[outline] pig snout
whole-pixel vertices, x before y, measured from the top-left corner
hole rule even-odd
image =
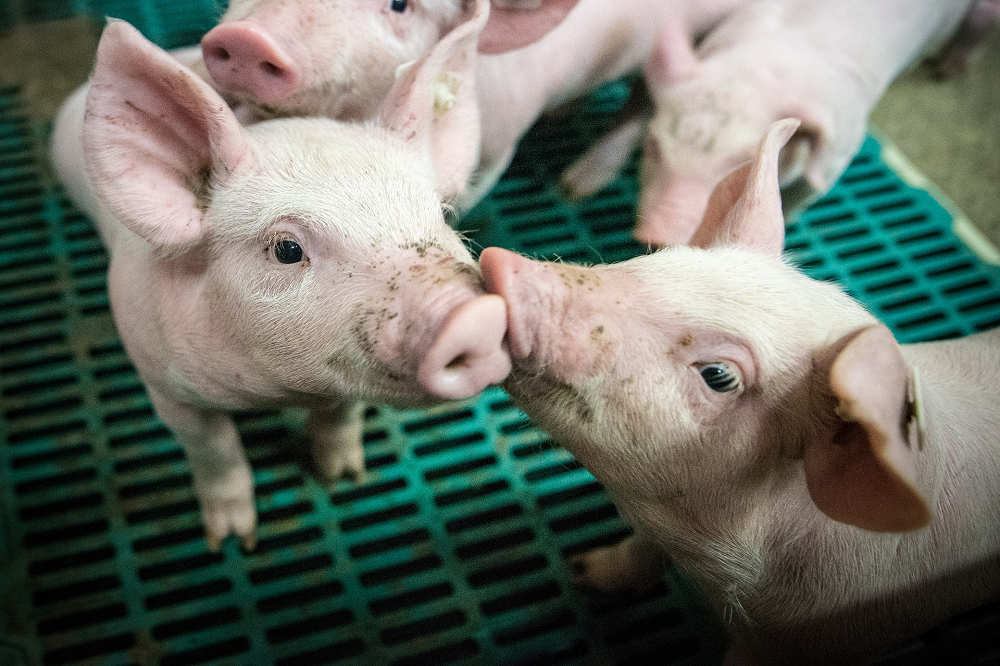
[[[506,330],[506,306],[502,298],[494,295],[480,295],[458,307],[452,312],[419,364],[418,381],[431,394],[448,399],[460,399],[474,395],[488,386],[502,381],[510,373],[511,363],[503,343]]]
[[[288,97],[297,90],[301,77],[300,71],[291,57],[275,38],[268,34],[259,26],[249,21],[238,21],[219,25],[204,36],[201,42],[204,63],[216,85],[227,93],[247,96],[256,102],[271,103]]]
[[[480,257],[480,266],[488,293],[499,295],[506,302],[507,312],[507,338],[511,357],[515,359],[524,359],[532,353],[534,346],[533,331],[537,330],[534,314],[539,309],[528,306],[528,302],[537,300],[525,292],[526,287],[536,288],[545,281],[542,272],[544,264],[529,260],[513,252],[495,247],[490,247],[483,250]]]
[[[503,297],[507,307],[507,341],[510,356],[521,371],[542,370],[561,381],[571,382],[586,375],[613,355],[621,335],[614,314],[607,309],[611,298],[619,290],[614,276],[592,267],[532,260],[509,251],[494,247],[485,249],[480,256],[480,266],[487,292]]]

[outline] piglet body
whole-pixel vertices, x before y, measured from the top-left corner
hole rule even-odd
[[[611,266],[582,267],[535,262],[492,247],[482,252],[481,265],[488,289],[508,301],[508,336],[514,368],[504,387],[534,421],[565,445],[605,486],[636,534],[621,544],[585,554],[578,560],[579,583],[604,588],[640,587],[658,580],[666,555],[694,577],[734,637],[727,664],[859,664],[956,614],[1000,595],[1000,416],[994,406],[1000,372],[1000,332],[992,331],[953,341],[902,345],[860,305],[833,285],[811,280],[781,260],[783,229],[777,177],[778,151],[798,124],[787,120],[769,130],[754,166],[741,168],[712,199],[705,227],[693,247],[678,246]]]
[[[251,474],[229,412],[235,409],[294,406],[310,408],[308,428],[317,470],[325,479],[362,474],[362,400],[412,406],[471,395],[506,376],[510,363],[500,345],[505,312],[499,298],[483,295],[479,272],[464,245],[443,220],[440,198],[448,183],[435,175],[471,169],[474,154],[436,159],[427,147],[434,109],[433,81],[441,69],[474,47],[485,6],[484,2],[393,90],[378,124],[348,124],[320,118],[277,120],[243,128],[224,101],[197,76],[122,22],[109,23],[101,42],[93,79],[66,103],[54,128],[53,161],[69,195],[96,223],[111,256],[107,288],[123,344],[147,388],[156,412],[186,450],[211,547],[232,532],[252,546],[255,521]]]
[[[319,115],[343,119],[371,117],[390,88],[397,71],[432,46],[456,19],[467,0],[402,3],[403,12],[392,11],[402,5],[386,0],[367,0],[351,3],[318,3],[314,1],[242,0],[231,4],[220,25],[207,34],[202,42],[205,64],[213,82],[233,103],[248,108],[252,117]],[[518,141],[542,113],[638,68],[649,58],[663,24],[692,42],[747,0],[537,0],[497,0],[480,37],[476,76],[482,130],[480,159],[467,192],[457,200],[460,209],[469,208],[491,188],[508,164]],[[630,117],[619,131],[631,137],[637,129]]]
[[[969,0],[886,1],[844,0],[813,2],[806,0],[762,0],[729,14],[697,45],[668,32],[663,34],[645,71],[655,110],[649,128],[643,157],[637,238],[658,245],[689,242],[700,224],[711,193],[728,173],[749,161],[769,125],[784,117],[797,117],[803,124],[782,154],[781,185],[801,181],[814,196],[830,188],[863,142],[869,113],[891,81],[907,67],[936,52],[959,25],[971,5]]]

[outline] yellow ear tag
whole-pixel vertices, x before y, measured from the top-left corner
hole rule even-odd
[[[436,115],[443,115],[453,108],[457,98],[456,96],[462,81],[462,77],[459,73],[445,71],[440,73],[434,87],[434,106]]]
[[[402,77],[416,62],[415,60],[400,64],[395,71],[395,78],[398,79]]]
[[[907,426],[908,430],[908,439],[912,448],[915,442],[917,450],[922,451],[925,437],[925,427],[924,414],[922,408],[922,396],[918,370],[911,367],[907,388],[908,411],[909,415]]]

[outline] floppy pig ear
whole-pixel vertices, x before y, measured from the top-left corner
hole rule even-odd
[[[557,26],[566,16],[579,0],[493,0],[490,17],[479,38],[478,49],[481,54],[498,54],[522,48],[540,39]]]
[[[860,331],[838,354],[830,370],[830,386],[839,403],[836,411],[841,423],[830,439],[807,446],[804,462],[807,483],[811,497],[818,508],[835,520],[876,532],[901,532],[917,529],[930,523],[931,513],[928,504],[916,488],[915,450],[911,446],[908,435],[910,404],[908,397],[910,371],[890,331],[883,326],[877,325]]]
[[[444,198],[453,197],[463,191],[478,160],[481,135],[475,76],[477,40],[489,13],[489,0],[464,0],[464,20],[443,38],[422,58],[403,72],[380,107],[379,116],[381,124],[423,153],[430,154],[440,195]]]
[[[155,245],[182,246],[198,241],[203,232],[203,200],[210,176],[220,178],[234,171],[252,152],[233,113],[218,94],[193,73],[143,37],[133,26],[119,20],[108,23],[99,44],[95,69],[90,86],[83,132],[84,152],[89,174],[97,193],[127,228]]]
[[[715,189],[709,200],[702,223],[692,239],[692,246],[736,245],[771,256],[781,256],[784,239],[784,222],[778,178],[779,152],[800,124],[796,119],[787,118],[772,124],[759,145],[755,160],[729,174]]]

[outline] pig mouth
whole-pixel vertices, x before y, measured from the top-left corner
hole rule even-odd
[[[238,102],[251,109],[256,120],[265,120],[306,116],[323,116],[345,122],[360,122],[365,120],[370,113],[357,95],[349,89],[343,90],[336,89],[332,82],[301,90],[286,98],[275,102],[263,102],[248,95],[235,94]]]
[[[543,428],[547,427],[548,419],[544,419],[544,414],[558,415],[559,419],[581,424],[590,424],[595,422],[594,409],[584,393],[578,388],[538,370],[527,370],[524,361],[515,361],[509,378],[503,383],[503,387],[524,410],[533,420],[537,411],[547,423],[539,423]]]

